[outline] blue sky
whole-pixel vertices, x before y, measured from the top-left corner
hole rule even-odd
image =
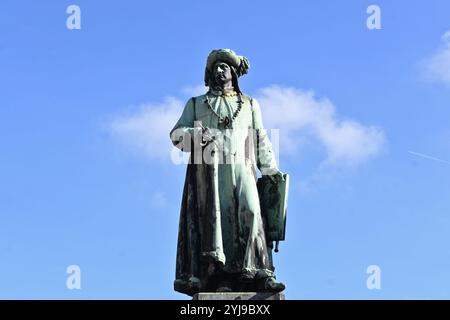
[[[202,83],[206,55],[214,48],[231,48],[250,59],[251,72],[240,80],[241,89],[260,100],[266,124],[280,128],[280,168],[291,176],[287,237],[275,259],[278,278],[287,284],[286,297],[292,299],[449,299],[450,235],[450,41],[450,3],[444,0],[428,1],[227,1],[227,7],[216,1],[48,1],[3,0],[0,7],[0,298],[113,299],[187,299],[172,290],[174,274],[179,208],[186,166],[171,163],[168,133],[186,100]],[[66,29],[66,8],[73,3],[81,8],[81,30]],[[81,267],[81,290],[66,289],[66,267],[75,264]],[[373,3],[380,7],[382,30],[368,30],[366,8]],[[374,264],[381,268],[381,290],[368,290],[366,268]]]

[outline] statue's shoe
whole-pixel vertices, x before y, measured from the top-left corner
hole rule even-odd
[[[175,291],[181,292],[189,294],[194,293],[199,291],[201,284],[200,280],[198,278],[194,277],[190,277],[188,281],[181,279],[176,279],[174,282],[174,287]]]
[[[250,272],[244,271],[244,273],[243,271],[239,277],[239,280],[246,283],[251,282],[255,280],[255,276],[254,274]]]
[[[265,282],[264,286],[266,291],[271,292],[280,292],[284,290],[285,290],[285,285],[281,282],[277,281],[274,277],[268,277]]]

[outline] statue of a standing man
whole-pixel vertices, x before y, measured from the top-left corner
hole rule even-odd
[[[205,85],[210,88],[206,94],[192,98],[188,101],[180,118],[170,133],[173,144],[182,150],[191,153],[186,175],[180,215],[176,270],[175,290],[190,295],[200,292],[253,291],[279,292],[285,289],[284,284],[276,280],[272,260],[272,242],[267,240],[260,208],[255,167],[259,169],[263,176],[269,176],[274,182],[283,178],[283,174],[278,170],[272,148],[263,126],[260,108],[258,102],[242,93],[238,84],[238,78],[248,72],[249,62],[245,57],[236,55],[231,49],[219,49],[211,52],[208,56],[205,73]]]

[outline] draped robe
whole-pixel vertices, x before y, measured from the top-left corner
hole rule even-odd
[[[204,95],[192,98],[186,104],[181,116],[170,133],[171,142],[183,151],[192,153],[187,168],[180,213],[178,241],[177,249],[175,290],[191,295],[203,291],[215,291],[220,284],[217,280],[232,275],[237,279],[256,280],[274,276],[271,252],[271,243],[266,242],[256,183],[256,166],[263,175],[278,171],[271,144],[264,129],[259,104],[255,99],[239,94],[224,95],[210,90]],[[203,147],[199,147],[202,129],[198,124],[206,128],[210,128],[225,140],[225,148],[218,148],[219,144],[212,142]],[[222,120],[226,117],[233,118],[227,128]],[[235,115],[239,105],[239,96],[242,102],[239,113]],[[210,160],[205,161],[205,154],[210,155]]]

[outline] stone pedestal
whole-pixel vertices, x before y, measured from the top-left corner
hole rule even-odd
[[[198,293],[193,296],[193,300],[285,300],[285,296],[283,292],[279,293],[255,292],[201,292],[203,293]]]

